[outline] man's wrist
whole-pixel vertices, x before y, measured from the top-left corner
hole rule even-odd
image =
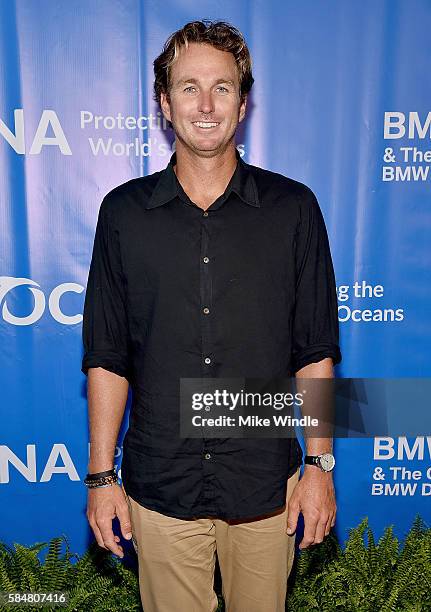
[[[111,461],[105,461],[103,462],[99,462],[91,463],[91,461],[88,465],[88,469],[87,470],[88,474],[93,474],[103,472],[114,469],[114,463]]]
[[[319,454],[315,455],[306,454],[304,458],[304,465],[307,465],[313,468],[327,473],[332,472],[335,466],[335,459],[334,455],[330,452],[324,452]]]
[[[333,475],[333,471],[326,472],[322,470],[315,466],[311,465],[304,464],[303,469],[303,475],[305,475],[310,476],[310,477],[319,479],[324,478],[328,478],[332,479]]]

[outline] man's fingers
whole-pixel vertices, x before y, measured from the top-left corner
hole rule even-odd
[[[122,547],[116,543],[114,537],[114,533],[112,529],[112,519],[107,520],[101,519],[98,523],[99,528],[102,536],[104,545],[112,552],[120,557],[124,556]]]
[[[334,512],[330,514],[328,519],[326,528],[325,533],[325,535],[329,535],[331,528],[333,528],[335,524],[336,516],[336,509]]]
[[[124,493],[119,492],[120,487],[115,486],[109,489],[90,491],[88,497],[87,518],[93,530],[98,545],[122,558],[124,555],[122,546],[119,544],[121,540],[119,536],[115,535],[112,526],[113,519],[117,516],[119,520],[122,534],[125,539],[131,539],[132,533],[128,504]]]
[[[299,548],[302,549],[307,547],[314,543],[316,534],[316,530],[318,522],[318,515],[312,515],[303,512],[304,522],[304,534],[303,538],[300,543]]]
[[[130,515],[128,507],[125,501],[124,505],[118,506],[116,511],[120,524],[121,532],[124,538],[128,540],[132,539],[132,529]]]
[[[103,538],[99,529],[96,523],[91,523],[90,521],[90,525],[93,531],[96,540],[98,545],[102,548],[106,549],[107,550],[106,546],[104,545]]]
[[[287,526],[286,532],[289,536],[294,533],[296,529],[299,515],[299,505],[290,503],[288,505],[288,509]]]
[[[325,536],[325,531],[327,523],[327,518],[325,515],[323,518],[321,517],[317,524],[315,534],[314,540],[314,544],[317,544],[322,543]]]
[[[107,546],[100,530],[96,523],[93,523],[91,526],[97,543],[100,547],[106,550],[110,550],[116,554],[118,554],[112,548]],[[120,537],[115,535],[114,538],[114,545],[116,545],[116,543],[120,542]],[[119,546],[120,551],[122,552],[122,548],[123,547]]]
[[[334,527],[336,520],[336,509],[331,517],[331,521],[330,523],[331,527]]]

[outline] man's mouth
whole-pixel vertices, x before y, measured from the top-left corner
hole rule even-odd
[[[199,121],[195,121],[197,122],[192,122],[193,124],[194,125],[202,129],[209,129],[214,128],[218,126],[220,122],[211,122]]]

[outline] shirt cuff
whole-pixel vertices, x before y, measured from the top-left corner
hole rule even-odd
[[[316,363],[327,357],[331,357],[333,361],[333,365],[340,363],[342,358],[340,349],[338,345],[334,343],[320,343],[318,344],[311,345],[297,352],[292,357],[292,368],[294,373],[311,363]]]
[[[109,351],[89,351],[84,354],[81,370],[88,377],[88,369],[94,367],[101,367],[118,375],[126,378],[130,383],[131,375],[127,357],[115,352]]]

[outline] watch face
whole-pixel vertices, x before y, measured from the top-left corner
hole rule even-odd
[[[324,471],[330,471],[334,468],[335,464],[335,460],[334,456],[330,453],[325,453],[321,455],[320,456],[320,464],[321,466]]]

